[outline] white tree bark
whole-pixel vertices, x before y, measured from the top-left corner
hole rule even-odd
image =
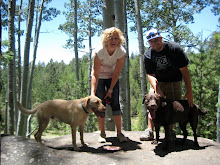
[[[144,44],[142,28],[141,16],[140,13],[139,0],[135,0],[135,6],[136,18],[138,34],[139,47],[139,51],[140,67],[140,73],[141,83],[142,99],[143,100],[146,93],[147,93],[147,88],[146,90],[147,85],[146,80],[146,74],[144,68],[143,58],[144,52]],[[143,103],[142,107],[143,115],[146,116],[146,107]],[[144,127],[144,129],[147,123],[147,116],[146,119],[143,124]]]
[[[15,11],[16,1],[14,0],[9,0],[8,7],[8,30],[9,46],[8,50],[9,50],[11,58],[9,62],[8,69],[8,74],[9,78],[8,85],[8,90],[7,90],[9,98],[8,101],[8,112],[9,117],[7,117],[8,121],[7,125],[9,133],[12,135],[14,135],[14,129],[15,131],[14,122],[14,108],[15,92],[14,88],[16,87],[15,82],[15,55],[16,57],[15,48],[14,25]]]
[[[114,4],[112,0],[103,0],[103,29],[110,28],[108,27],[113,27],[115,25],[114,22],[115,18],[114,11]],[[106,130],[114,131],[115,130],[115,126],[114,121],[112,115],[111,108],[107,103],[106,108],[107,106],[106,115],[106,119],[105,124]]]
[[[29,3],[29,7],[28,18],[26,35],[25,42],[24,55],[23,70],[22,87],[21,101],[23,106],[26,107],[27,107],[27,89],[28,81],[29,63],[30,45],[31,39],[31,35],[33,23],[34,12],[35,0],[30,0]],[[22,136],[26,136],[27,124],[27,117],[24,115],[20,113],[18,128],[18,135]]]
[[[129,44],[128,36],[127,19],[127,14],[126,9],[127,11],[126,6],[127,0],[123,0],[124,6],[123,4],[124,8],[124,24],[125,22],[124,30],[125,42],[126,54],[127,54],[125,62],[126,70],[126,113],[128,117],[127,126],[127,130],[130,131],[131,131],[131,120],[130,103],[130,89],[129,72]]]
[[[126,93],[127,85],[126,80],[127,82],[126,75],[126,61],[125,64],[124,64],[119,77],[120,85],[120,106],[123,113],[122,115],[123,121],[122,123],[123,127],[124,130],[128,130],[128,119],[130,115],[129,116],[127,112],[128,110],[126,104]],[[115,26],[121,30],[124,34],[125,25],[124,6],[124,2],[120,0],[114,0],[115,16]],[[128,54],[127,55],[128,57]]]
[[[219,87],[218,100],[217,114],[217,128],[216,126],[217,130],[217,142],[219,142],[220,144],[220,79],[219,82]]]

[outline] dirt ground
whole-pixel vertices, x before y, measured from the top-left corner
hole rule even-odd
[[[220,144],[211,140],[203,138],[197,138],[200,145],[199,149],[193,146],[193,137],[189,137],[184,145],[179,144],[182,136],[177,136],[176,142],[172,143],[169,150],[163,150],[161,142],[157,145],[152,145],[150,141],[140,141],[139,137],[144,133],[140,131],[134,132],[128,131],[124,131],[125,136],[129,138],[128,142],[123,143],[119,143],[116,138],[116,133],[112,131],[107,131],[107,143],[98,143],[97,140],[100,132],[85,133],[84,137],[87,147],[80,147],[79,151],[74,151],[71,142],[71,135],[68,135],[56,138],[44,139],[44,145],[36,143],[34,139],[26,139],[22,137],[8,136],[1,136],[1,165],[24,165],[28,164],[39,165],[78,165],[130,165],[172,165],[176,164],[181,165],[220,165]],[[107,151],[102,148],[107,145],[120,146],[122,150],[116,151]],[[80,146],[79,134],[77,132],[77,144]],[[161,141],[163,140],[165,134],[161,134]]]

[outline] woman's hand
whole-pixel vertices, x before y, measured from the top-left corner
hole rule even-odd
[[[106,91],[106,96],[104,98],[106,102],[106,103],[110,104],[112,101],[112,92],[108,91],[107,93]]]

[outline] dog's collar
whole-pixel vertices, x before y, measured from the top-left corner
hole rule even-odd
[[[85,108],[83,104],[83,100],[82,103],[82,107],[85,112],[85,113],[89,114],[87,110]]]

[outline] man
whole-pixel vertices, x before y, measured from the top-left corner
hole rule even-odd
[[[162,97],[166,97],[168,99],[173,100],[182,99],[182,80],[183,78],[186,88],[186,93],[183,99],[188,99],[189,106],[193,106],[193,96],[192,92],[190,75],[188,69],[187,65],[189,64],[189,60],[181,47],[177,43],[169,41],[163,41],[162,37],[157,29],[152,29],[147,32],[147,40],[150,46],[146,51],[144,55],[144,61],[146,73],[151,86],[149,92],[154,92],[158,94]],[[148,116],[148,129],[145,130],[145,134],[140,137],[140,140],[151,140],[154,138],[153,133],[154,124],[149,113]],[[175,138],[175,133],[172,131],[173,125],[170,126],[171,133]]]

